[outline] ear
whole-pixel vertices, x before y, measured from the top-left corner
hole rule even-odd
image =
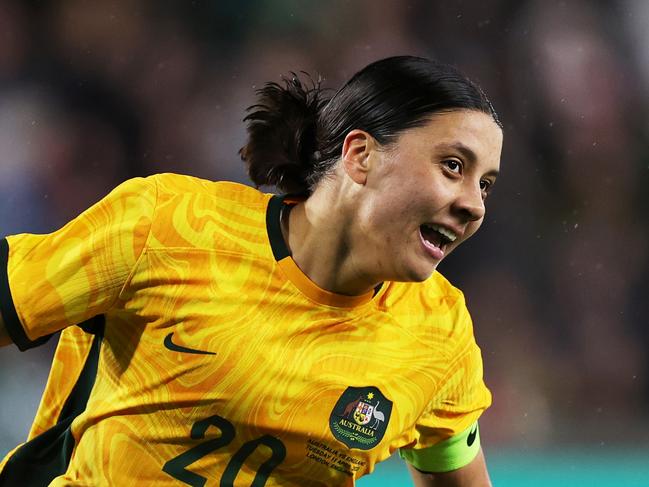
[[[354,129],[347,134],[344,140],[342,150],[342,163],[345,171],[350,178],[358,184],[364,185],[367,179],[367,175],[371,166],[371,161],[370,154],[375,147],[376,143],[375,139],[368,133],[359,129]]]

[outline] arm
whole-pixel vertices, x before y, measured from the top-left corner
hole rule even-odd
[[[446,342],[448,346],[448,363],[445,374],[437,383],[436,392],[415,423],[415,440],[399,449],[399,454],[406,462],[416,487],[491,487],[483,453],[481,447],[478,419],[482,413],[491,403],[491,394],[484,383],[481,352],[474,339],[472,322],[462,294],[458,290],[457,299],[448,311],[452,326]]]
[[[99,202],[55,232],[43,235],[22,233],[0,239],[0,347],[13,343],[22,351],[38,346],[46,341],[55,333],[71,325],[82,323],[107,311],[116,301],[144,249],[149,234],[157,196],[157,185],[154,179],[135,178],[120,185]]]
[[[419,471],[407,462],[408,467],[414,482],[414,487],[492,487],[487,470],[483,452],[481,449],[474,460],[465,466],[456,470],[440,473],[428,473]]]
[[[0,347],[6,346],[10,344],[11,340],[7,332],[2,315],[1,313],[0,315]]]

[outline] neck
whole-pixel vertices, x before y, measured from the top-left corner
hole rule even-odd
[[[296,265],[316,284],[327,291],[347,295],[363,295],[382,281],[363,271],[357,246],[352,245],[354,225],[343,208],[336,206],[337,200],[325,191],[313,193],[306,201],[293,206],[291,210],[283,212],[282,223],[282,232]]]

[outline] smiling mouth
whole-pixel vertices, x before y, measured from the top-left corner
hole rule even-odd
[[[436,259],[440,259],[444,257],[445,252],[448,247],[457,237],[449,231],[449,230],[434,224],[422,224],[420,227],[420,234],[423,245],[429,254]]]

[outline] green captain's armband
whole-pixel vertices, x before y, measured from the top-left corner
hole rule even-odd
[[[477,455],[480,449],[480,439],[478,423],[476,422],[462,432],[456,435],[430,447],[421,449],[399,449],[400,456],[418,470],[425,472],[445,472],[458,469],[470,463]]]

